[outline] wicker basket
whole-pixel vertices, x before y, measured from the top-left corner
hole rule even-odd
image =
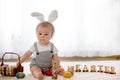
[[[20,57],[17,53],[9,52],[5,52],[2,57],[2,61],[0,67],[0,74],[6,76],[15,76],[17,72],[23,72],[23,67],[20,62]],[[17,66],[16,65],[14,66],[15,65],[9,66],[8,64],[4,64],[4,56],[7,54],[14,54],[18,56],[18,62],[19,62]]]

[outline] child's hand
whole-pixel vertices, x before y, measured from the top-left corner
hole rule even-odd
[[[57,69],[57,73],[61,75],[63,74],[64,70],[61,66],[57,68],[55,69]]]
[[[16,64],[16,66],[19,66],[20,64],[19,60]]]

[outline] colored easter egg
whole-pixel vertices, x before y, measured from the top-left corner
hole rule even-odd
[[[18,78],[24,78],[25,76],[26,75],[22,72],[17,72],[16,74],[16,78],[20,79]]]
[[[64,78],[71,78],[72,77],[72,73],[68,71],[65,71],[63,74]]]
[[[45,72],[46,76],[52,76],[52,71],[50,70],[46,70]]]

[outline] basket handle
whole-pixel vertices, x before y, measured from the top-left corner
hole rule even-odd
[[[21,65],[20,62],[20,57],[17,53],[11,52],[5,52],[2,57],[2,59],[1,66],[5,64],[3,63],[4,61],[4,56],[7,54],[16,54],[18,57],[19,65]]]

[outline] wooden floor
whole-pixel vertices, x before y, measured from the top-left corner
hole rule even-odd
[[[88,57],[87,56],[85,57],[78,56],[66,57],[60,57],[60,60],[119,60],[120,59],[120,55],[114,55],[110,56],[102,56],[104,57],[100,56]]]
[[[120,55],[113,55],[111,56],[99,56],[89,57],[85,56],[87,57],[78,56],[66,57],[60,57],[60,60],[64,60],[62,61],[67,60],[120,60]],[[19,60],[17,58],[14,58],[10,59],[5,59],[5,61],[14,61]],[[30,58],[28,59],[26,60],[29,61],[32,59]],[[1,61],[2,61],[1,57],[0,60]]]

